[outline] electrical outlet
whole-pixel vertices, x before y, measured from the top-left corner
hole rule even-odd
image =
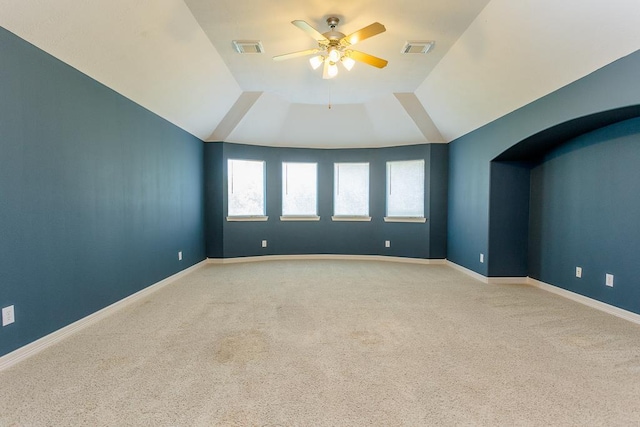
[[[480,253],[480,263],[484,263],[484,254],[482,253]]]
[[[582,276],[582,268],[578,266],[577,265],[575,272],[575,274],[577,278],[581,278]]]
[[[386,248],[390,248],[390,240],[385,240],[385,246]]]
[[[6,326],[15,322],[15,319],[14,306],[12,305],[7,307],[2,308],[2,327]]]
[[[262,240],[262,244],[261,242],[262,248],[266,248],[267,246],[267,240]]]
[[[613,287],[614,285],[614,275],[610,274],[606,274],[605,285],[609,287]]]
[[[182,251],[179,251],[178,254],[178,259],[180,262],[183,258],[183,256]]]

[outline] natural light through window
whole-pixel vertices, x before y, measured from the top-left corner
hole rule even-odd
[[[370,220],[369,213],[369,163],[334,163],[334,215],[333,220]]]
[[[424,190],[425,164],[424,160],[411,160],[409,161],[397,161],[387,162],[386,171],[386,187],[387,215],[384,220],[391,221],[399,220],[402,221],[414,221],[424,222]]]
[[[266,219],[265,214],[265,161],[259,161],[228,159],[228,219],[250,219],[257,220]]]
[[[282,167],[282,219],[317,220],[317,178],[317,163],[305,163],[283,162]]]

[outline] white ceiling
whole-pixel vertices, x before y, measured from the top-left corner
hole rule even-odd
[[[640,0],[402,0],[390,1],[280,0],[94,0],[87,2],[75,0],[3,0],[0,4],[0,25],[109,87],[204,140],[221,140],[261,145],[332,148],[393,146],[429,142],[448,142],[580,78],[601,67],[640,48]],[[357,44],[357,49],[390,60],[387,68],[379,69],[358,63],[350,73],[343,69],[334,80],[322,80],[320,70],[312,70],[305,57],[274,63],[271,56],[316,47],[312,39],[289,22],[302,18],[321,32],[328,30],[325,20],[330,14],[340,17],[339,31],[348,34],[376,21],[385,25],[388,31]],[[407,40],[436,40],[436,48],[428,55],[404,55],[399,52]],[[233,52],[233,39],[261,39],[265,54],[241,55]]]

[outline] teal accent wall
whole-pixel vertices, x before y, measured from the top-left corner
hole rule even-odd
[[[264,147],[238,144],[205,144],[206,171],[208,184],[207,195],[213,199],[207,201],[207,256],[213,258],[271,255],[326,254],[381,255],[422,258],[446,258],[446,246],[448,146],[443,144],[428,144],[378,149],[324,150]],[[386,161],[424,159],[426,167],[425,182],[425,209],[426,223],[384,223],[385,209]],[[269,220],[264,222],[226,222],[226,201],[227,195],[226,166],[228,158],[266,161],[266,209]],[[318,162],[318,212],[321,219],[316,222],[304,222],[280,221],[281,209],[281,165],[283,161]],[[370,166],[370,208],[371,222],[333,222],[333,166],[334,162],[368,162]],[[261,240],[268,240],[267,248],[261,248]],[[385,248],[384,240],[391,240],[391,248]],[[223,236],[221,240],[215,236]]]
[[[640,156],[638,149],[640,90],[640,51],[627,56],[599,70],[448,144],[354,150],[311,150],[261,147],[226,143],[205,143],[10,33],[0,27],[0,307],[15,305],[16,323],[0,329],[0,357],[205,259],[274,254],[355,254],[447,259],[486,276],[529,276],[640,313],[636,255],[640,236],[637,225]],[[385,161],[424,158],[428,167],[426,177],[425,224],[383,223]],[[226,161],[229,157],[267,160],[267,223],[226,223]],[[332,223],[332,164],[341,161],[368,161],[371,165],[371,223]],[[319,201],[321,221],[314,223],[280,222],[281,161],[313,161],[319,164]],[[603,288],[604,272],[616,275],[615,288]],[[581,282],[573,277],[576,264],[584,268]],[[266,251],[259,246],[262,238],[270,241]],[[177,251],[183,251],[184,261],[177,260]],[[391,248],[384,248],[384,240],[392,240]]]
[[[10,33],[0,27],[0,307],[15,305],[16,323],[0,329],[0,356],[27,344],[111,304],[204,259],[203,142]],[[184,261],[178,261],[177,253],[182,250]]]
[[[560,136],[556,131],[546,136],[545,131],[575,120],[605,111],[640,105],[640,87],[637,83],[640,72],[640,52],[635,52],[587,76],[453,141],[450,145],[449,155],[448,250],[447,258],[455,263],[486,276],[523,276],[523,259],[527,260],[526,221],[521,221],[517,224],[504,224],[499,216],[507,217],[521,210],[510,204],[509,191],[516,191],[512,195],[520,204],[523,199],[521,191],[503,187],[500,182],[491,183],[492,161],[522,142],[537,135],[544,135],[548,138]],[[537,158],[545,153],[529,146],[517,154],[518,160]],[[540,139],[536,141],[548,148],[564,142]],[[509,174],[506,168],[497,166],[495,174]],[[505,235],[515,231],[526,234],[521,238]],[[516,179],[527,180],[515,169],[511,169]],[[497,248],[501,250],[497,261],[492,259]],[[520,251],[517,256],[511,257],[506,251]],[[480,253],[485,254],[485,263],[480,263]]]
[[[640,117],[601,128],[573,139],[548,153],[541,162],[531,169],[531,204],[529,246],[529,275],[537,279],[636,313],[640,313],[640,193]],[[614,288],[605,287],[605,277],[607,273],[614,275]],[[582,267],[582,278],[575,278],[576,266]]]

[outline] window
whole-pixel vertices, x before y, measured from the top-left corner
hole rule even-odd
[[[334,213],[333,220],[370,220],[369,213],[369,163],[334,163]]]
[[[399,161],[387,162],[386,173],[387,176],[386,183],[387,216],[384,221],[419,222],[425,222],[424,213],[424,188],[425,166],[424,160],[413,160],[409,161]]]
[[[317,163],[299,163],[283,162],[282,167],[282,220],[319,220],[317,213]]]
[[[227,220],[233,221],[252,220],[266,220],[265,211],[265,161],[260,161],[238,160],[228,159],[228,215]]]

